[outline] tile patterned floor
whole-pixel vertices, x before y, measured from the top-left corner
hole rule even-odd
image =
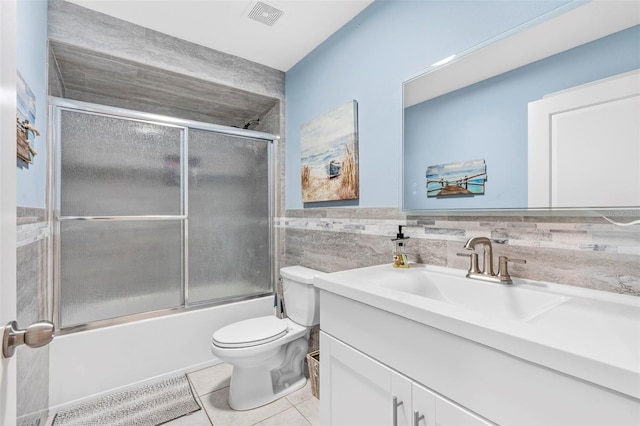
[[[315,426],[319,424],[319,401],[311,394],[310,380],[305,387],[267,405],[252,410],[242,411],[235,411],[230,408],[227,402],[232,365],[226,364],[220,364],[187,375],[199,404],[203,409],[187,416],[182,417],[166,424],[168,426]]]
[[[252,410],[242,411],[233,411],[227,403],[232,366],[224,363],[187,374],[193,393],[202,409],[189,415],[184,416],[163,425],[170,426],[319,426],[319,400],[312,395],[310,381],[303,388],[269,404]],[[48,418],[46,425],[50,426],[53,420],[53,415]]]

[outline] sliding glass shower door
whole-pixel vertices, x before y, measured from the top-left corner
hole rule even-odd
[[[58,328],[89,328],[135,318],[201,305],[257,296],[272,293],[271,178],[272,139],[259,137],[225,128],[175,120],[81,103],[69,105],[59,99],[54,107],[56,162],[56,263],[55,285],[57,301]]]
[[[188,303],[199,303],[210,300],[264,292],[270,269],[269,181],[268,144],[260,140],[220,134],[192,129],[189,133],[189,161],[191,165],[189,179],[189,276]]]

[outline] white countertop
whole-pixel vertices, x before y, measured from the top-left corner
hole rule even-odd
[[[557,284],[514,278],[514,285],[487,282],[465,278],[466,271],[413,263],[409,269],[394,268],[389,264],[326,274],[315,278],[314,285],[321,289],[494,348],[520,358],[640,399],[640,298]],[[471,296],[480,295],[479,300],[448,299],[432,289],[437,287],[441,289],[458,288],[458,295],[464,295],[466,288]],[[533,308],[520,311],[518,304],[526,306],[531,303]]]

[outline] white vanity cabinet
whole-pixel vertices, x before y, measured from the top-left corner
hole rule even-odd
[[[373,426],[377,425],[412,426],[486,426],[492,424],[456,404],[441,397],[426,388],[362,353],[321,331],[320,344],[322,349],[321,386],[321,424],[336,426]]]
[[[640,374],[637,370],[640,329],[635,312],[640,313],[640,305],[635,300],[614,295],[599,295],[603,302],[583,297],[584,289],[564,289],[561,308],[539,317],[513,320],[477,314],[458,307],[448,310],[444,302],[431,302],[420,296],[387,289],[383,286],[410,284],[413,276],[424,281],[422,274],[443,280],[447,278],[437,268],[417,266],[399,273],[384,265],[317,277],[314,284],[320,289],[320,349],[322,356],[320,371],[320,417],[322,426],[393,425],[392,401],[395,395],[402,404],[398,408],[398,426],[450,425],[587,426],[640,425]],[[582,337],[607,321],[612,321],[607,333],[597,335],[599,340]],[[525,283],[504,288],[515,300],[517,291],[525,291]],[[525,293],[526,301],[538,302],[541,294]],[[426,417],[416,425],[412,418],[415,410]],[[599,307],[598,311],[580,312],[592,305]],[[581,323],[574,333],[571,325],[570,320]],[[618,312],[618,316],[597,314],[603,312]],[[583,344],[588,345],[588,351],[579,352]],[[474,286],[483,286],[478,282],[470,282]],[[364,280],[358,275],[368,274]]]

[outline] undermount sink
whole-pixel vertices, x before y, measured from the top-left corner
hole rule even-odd
[[[567,297],[542,292],[516,286],[468,279],[463,275],[459,276],[429,271],[428,273],[420,268],[394,273],[394,279],[380,284],[384,288],[434,300],[481,313],[487,316],[520,321],[528,321],[538,316],[552,308],[568,300]]]

